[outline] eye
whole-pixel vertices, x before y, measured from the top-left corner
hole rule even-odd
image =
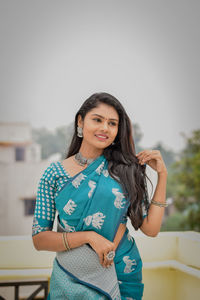
[[[97,118],[92,119],[94,120],[101,121],[101,119]]]
[[[100,122],[103,121],[99,118],[95,118],[92,120],[98,121],[96,122]],[[109,122],[112,126],[116,126],[117,125],[116,122],[111,122],[113,121]]]
[[[114,126],[118,125],[114,122],[109,122]]]

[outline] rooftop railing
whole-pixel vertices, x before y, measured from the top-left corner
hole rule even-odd
[[[200,299],[200,233],[190,231],[188,232],[161,232],[155,237],[148,237],[141,232],[137,232],[129,228],[130,233],[134,238],[141,255],[143,263],[144,300],[193,300]],[[0,283],[25,282],[31,282],[35,281],[48,282],[50,278],[52,269],[52,263],[55,256],[55,252],[43,251],[36,251],[33,245],[31,236],[2,236],[0,239]],[[15,299],[14,288],[12,292],[5,287],[0,287],[0,295],[7,300]],[[28,293],[34,292],[34,288],[26,288],[19,297],[27,297]],[[38,290],[38,295],[42,295],[42,292]]]

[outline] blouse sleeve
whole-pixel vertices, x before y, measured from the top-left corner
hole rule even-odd
[[[55,187],[56,183],[53,169],[51,164],[44,172],[39,182],[39,184],[37,190],[36,202],[34,214],[33,218],[32,231],[32,236],[38,234],[38,233],[43,231],[52,230],[55,217],[56,210],[55,205],[55,192],[56,188]]]

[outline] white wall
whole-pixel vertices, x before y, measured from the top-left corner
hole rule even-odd
[[[30,142],[32,141],[31,130],[31,125],[27,122],[0,122],[0,141],[7,142]]]
[[[33,216],[24,216],[24,203],[23,198],[27,197],[28,198],[36,196],[37,187],[41,176],[44,170],[50,163],[50,162],[46,160],[37,163],[29,162],[26,163],[22,162],[18,162],[7,164],[0,163],[0,173],[4,175],[0,177],[0,235],[23,235],[30,234],[32,225]]]

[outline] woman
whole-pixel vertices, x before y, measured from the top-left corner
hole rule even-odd
[[[142,282],[142,261],[134,239],[130,235],[126,225],[128,216],[135,230],[141,229],[148,236],[156,236],[160,230],[162,219],[164,213],[167,175],[167,169],[159,151],[155,150],[140,151],[136,156],[130,120],[121,103],[114,97],[107,93],[95,93],[85,101],[75,116],[74,133],[65,161],[51,163],[42,176],[39,184],[33,224],[33,243],[37,250],[56,251],[50,283],[50,291],[48,299],[133,299],[142,299],[144,286]],[[147,190],[145,168],[147,164],[158,173],[158,180],[152,201],[149,203]],[[52,231],[56,210],[58,213],[57,224],[57,232]]]

